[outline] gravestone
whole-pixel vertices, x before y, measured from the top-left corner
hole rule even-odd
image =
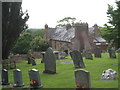
[[[85,52],[84,54],[86,59],[94,60],[93,59],[93,57],[91,53],[89,52]]]
[[[44,63],[45,53],[46,52],[41,52],[41,54],[42,58],[41,63]]]
[[[90,88],[90,73],[88,71],[84,70],[76,70],[74,71],[75,75],[75,79],[77,88]]]
[[[80,52],[76,50],[75,50],[71,52],[70,53],[72,59],[73,59],[75,69],[76,68],[85,68],[85,67],[82,56]]]
[[[16,62],[14,60],[10,59],[4,59],[6,60],[2,60],[2,68],[7,69],[7,70],[10,69],[15,69],[16,67]]]
[[[13,71],[14,79],[14,85],[12,86],[17,87],[23,87],[24,85],[22,79],[22,73],[20,69],[17,69]]]
[[[2,69],[2,85],[9,85],[8,75],[8,71],[6,69]]]
[[[27,58],[28,64],[31,64],[31,59],[29,58]]]
[[[31,64],[32,52],[30,49],[27,54],[27,58],[28,64]]]
[[[112,58],[116,58],[116,54],[114,49],[110,48],[108,49],[109,55],[109,57]]]
[[[60,53],[59,51],[59,59],[65,59],[67,55],[66,54],[66,53],[61,51]]]
[[[42,88],[43,87],[40,80],[40,75],[39,71],[35,69],[31,69],[30,71],[29,69],[29,73],[30,83],[30,88]]]
[[[101,52],[100,48],[96,47],[94,51],[94,56],[100,58],[101,58]]]
[[[45,67],[45,71],[44,69],[43,73],[51,74],[55,74],[56,72],[56,61],[55,56],[52,50],[53,49],[49,47],[46,52],[45,55],[44,59]]]
[[[31,57],[31,62],[32,66],[36,65],[35,58],[33,57]]]
[[[56,61],[57,60],[59,60],[59,51],[55,51],[53,52],[55,56]]]

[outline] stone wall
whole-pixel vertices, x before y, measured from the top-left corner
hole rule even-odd
[[[18,61],[19,60],[26,60],[27,58],[27,54],[15,54],[17,55],[10,56],[10,59],[17,61],[16,60]],[[36,59],[40,59],[41,57],[41,52],[33,52],[32,56]]]

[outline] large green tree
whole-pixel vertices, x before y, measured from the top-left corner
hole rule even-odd
[[[30,44],[33,38],[31,34],[32,33],[26,32],[25,32],[21,34],[20,35],[19,39],[18,39],[16,44],[15,45],[12,49],[13,50],[11,50],[13,54],[27,54],[28,52],[31,48]]]
[[[46,51],[49,46],[48,44],[41,36],[37,35],[38,36],[35,36],[31,43],[30,42],[31,48],[34,52],[35,51]]]
[[[27,28],[26,21],[27,21],[29,17],[27,11],[25,12],[23,12],[21,6],[22,2],[3,2],[2,5],[2,58],[3,60],[7,58],[8,58],[9,54],[9,53],[11,49],[15,44],[15,43],[17,40],[21,32],[25,30]]]
[[[108,9],[107,13],[109,20],[108,18],[109,22],[108,23],[110,24],[105,24],[105,28],[102,30],[102,34],[104,38],[110,42],[112,39],[114,46],[115,44],[116,48],[120,48],[120,35],[119,37],[120,33],[119,35],[120,27],[120,1],[117,1],[116,4],[116,8],[112,7],[114,6],[108,5]]]

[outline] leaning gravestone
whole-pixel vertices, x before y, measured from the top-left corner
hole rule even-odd
[[[17,87],[23,87],[24,85],[22,79],[22,73],[20,69],[15,69],[17,70],[14,70],[13,74],[14,72],[14,85],[12,86]]]
[[[45,71],[44,69],[43,73],[51,74],[55,74],[56,72],[56,61],[55,56],[52,50],[53,49],[49,47],[46,52],[45,55],[44,59],[45,67]]]
[[[30,69],[32,70],[29,70],[30,84],[30,88],[42,88],[43,87],[40,80],[40,75],[39,71],[35,69]]]
[[[110,58],[116,58],[116,54],[114,49],[110,48],[108,50]]]
[[[101,58],[101,52],[100,48],[96,47],[94,51],[94,56],[100,58]]]
[[[85,67],[82,56],[80,52],[76,50],[75,50],[71,52],[70,53],[71,57],[73,60],[75,68],[85,68]]]
[[[88,71],[84,70],[77,70],[73,71],[75,72],[75,79],[77,88],[90,88],[90,73]]]
[[[8,71],[6,69],[2,69],[2,85],[9,85],[8,75]]]
[[[85,52],[84,54],[86,59],[94,60],[93,59],[93,57],[91,53],[89,52]]]

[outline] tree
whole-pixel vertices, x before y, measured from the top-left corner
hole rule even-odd
[[[23,32],[25,33],[20,34],[20,36],[15,45],[12,49],[13,50],[11,50],[13,54],[27,54],[28,52],[31,48],[30,44],[32,40],[32,38],[33,38],[31,34],[27,32]]]
[[[73,25],[76,19],[77,18],[68,17],[66,17],[62,19],[56,22],[59,24],[55,27],[62,27],[68,24]]]
[[[47,51],[45,50],[49,47],[47,42],[42,38],[40,37],[42,36],[37,36],[32,40],[31,45],[31,49],[32,47],[33,51]]]
[[[107,13],[109,20],[108,18],[109,22],[107,22],[111,25],[105,24],[105,27],[103,31],[102,30],[103,34],[102,32],[104,38],[108,40],[110,42],[112,40],[114,40],[113,43],[116,47],[116,48],[120,48],[120,40],[119,42],[120,38],[119,34],[120,26],[120,1],[116,1],[116,5],[118,7],[116,9],[114,8],[112,7],[114,6],[108,5],[108,9]]]
[[[11,48],[15,45],[15,43],[17,40],[21,32],[25,30],[27,28],[26,21],[28,20],[29,16],[26,10],[26,12],[23,12],[21,6],[22,2],[3,2],[2,5],[2,58],[3,60],[7,58],[8,58]]]

